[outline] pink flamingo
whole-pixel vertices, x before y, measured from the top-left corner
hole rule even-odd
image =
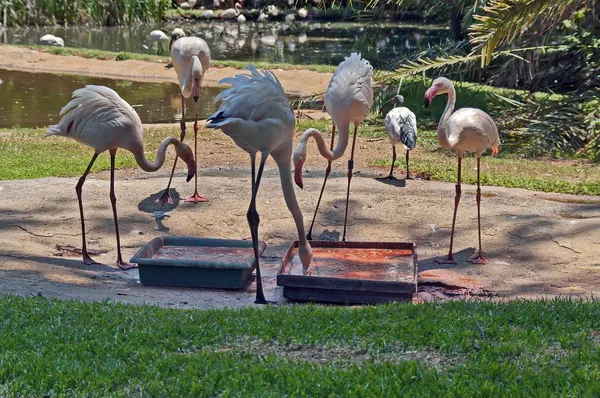
[[[500,142],[497,128],[491,117],[486,113],[478,109],[470,108],[462,108],[453,113],[456,101],[456,93],[451,81],[443,77],[438,77],[432,84],[425,94],[425,105],[427,109],[435,95],[448,93],[447,105],[438,125],[438,139],[442,147],[448,150],[456,150],[458,161],[458,177],[456,186],[455,205],[453,216],[452,229],[448,256],[436,262],[443,264],[456,264],[452,251],[457,210],[461,195],[461,162],[465,151],[474,152],[477,159],[477,191],[476,195],[478,219],[479,245],[479,254],[468,260],[475,264],[483,264],[487,263],[482,253],[480,206],[481,197],[480,180],[480,158],[491,147],[492,155],[498,152]]]
[[[112,205],[116,234],[118,256],[117,265],[124,270],[136,267],[122,260],[114,187],[115,154],[119,148],[130,151],[135,157],[137,163],[145,171],[152,172],[156,171],[163,165],[168,145],[173,144],[177,154],[188,166],[187,182],[195,175],[196,168],[193,154],[190,147],[173,137],[169,137],[162,141],[158,149],[155,162],[150,162],[145,158],[143,140],[143,128],[139,117],[135,110],[112,89],[102,86],[87,85],[87,87],[73,91],[73,98],[60,112],[63,116],[58,124],[49,126],[44,138],[55,135],[69,137],[96,150],[88,166],[76,186],[81,220],[82,236],[82,251],[84,263],[88,265],[97,264],[88,254],[86,244],[84,216],[82,202],[82,187],[89,172],[99,154],[108,150],[110,154],[111,161],[110,199]]]

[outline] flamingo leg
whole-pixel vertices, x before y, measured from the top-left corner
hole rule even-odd
[[[410,150],[407,149],[406,152],[406,175],[405,179],[411,180],[414,179],[410,176],[409,165],[409,158]]]
[[[481,228],[480,205],[481,198],[480,179],[480,157],[477,157],[477,191],[476,196],[478,219],[478,224],[479,246],[479,250],[478,255],[468,260],[470,262],[474,264],[486,264],[487,260],[483,256],[482,251]]]
[[[307,234],[307,240],[312,240],[312,231],[320,204],[328,177],[331,171],[331,167],[332,163],[330,160],[327,167],[325,171],[325,176],[320,194],[318,200],[311,224],[311,225]],[[332,126],[332,133],[330,147],[330,151],[333,150],[335,134],[335,123]]]
[[[123,261],[122,258],[118,222],[116,206],[116,198],[114,188],[114,179],[115,161],[116,149],[110,149],[111,165],[111,170],[110,193],[110,199],[112,206],[115,226],[117,245],[117,250],[118,256],[116,265],[123,270],[131,269],[132,268],[136,268],[137,266]]]
[[[164,192],[155,202],[164,206],[166,203],[173,204],[173,201],[169,193],[172,180],[177,163],[178,157],[176,157],[173,164],[172,169],[167,187]],[[182,100],[182,119],[180,122],[181,130],[180,141],[183,142],[186,133],[185,112],[185,99],[182,94],[181,98]]]
[[[92,158],[84,173],[80,178],[76,186],[76,190],[78,201],[79,206],[81,223],[82,233],[82,249],[83,261],[86,265],[99,264],[99,263],[90,258],[87,251],[85,225],[82,201],[82,188],[86,178],[99,154],[95,152]]]
[[[456,261],[454,260],[452,251],[453,245],[453,239],[455,230],[455,226],[457,211],[461,196],[461,170],[462,158],[458,156],[458,182],[456,185],[455,206],[453,216],[450,244],[449,251],[448,255],[444,258],[440,260],[434,260],[439,264],[456,264]]]
[[[268,302],[265,298],[263,290],[259,261],[258,242],[259,242],[258,235],[258,229],[260,221],[259,215],[256,209],[256,199],[259,186],[264,167],[268,154],[262,153],[258,173],[258,174],[255,173],[255,154],[251,154],[252,170],[252,196],[249,208],[247,214],[247,219],[250,227],[253,243],[256,266],[257,289],[256,294],[255,304],[268,304]]]
[[[347,192],[345,212],[343,234],[342,241],[345,241],[348,211],[349,199],[350,185],[352,177],[352,173],[354,162],[353,158],[354,158],[355,143],[356,139],[358,125],[354,124],[354,130],[353,141],[351,151],[351,157],[348,163],[348,181]]]
[[[197,153],[197,143],[198,137],[197,139],[198,129],[198,119],[199,105],[197,100],[195,103],[195,119],[193,128],[194,130],[194,153],[196,165],[198,164]],[[198,184],[198,175],[197,171],[194,175],[195,181],[195,189],[194,194],[187,199],[186,202],[191,202],[195,203],[204,202],[208,202],[208,199],[198,194],[197,186]]]
[[[163,51],[163,49],[161,41],[159,39],[157,47],[157,55],[161,55]]]

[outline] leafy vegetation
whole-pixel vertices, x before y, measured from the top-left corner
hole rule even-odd
[[[595,396],[600,394],[597,378],[600,371],[600,305],[596,302],[564,301],[517,301],[499,304],[488,302],[454,302],[442,304],[397,305],[357,308],[325,307],[312,305],[206,311],[166,309],[106,303],[91,303],[5,296],[0,300],[0,395],[5,396],[296,396],[396,396],[400,391],[407,396],[472,396],[474,391],[484,396]]]

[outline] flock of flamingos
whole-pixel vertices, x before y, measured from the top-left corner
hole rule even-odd
[[[353,53],[338,65],[325,94],[325,106],[333,121],[331,142],[329,148],[320,132],[315,129],[306,130],[294,150],[293,145],[295,118],[280,82],[271,71],[260,71],[249,63],[248,72],[224,79],[219,83],[230,84],[229,88],[218,95],[215,101],[222,101],[218,110],[208,118],[208,128],[220,129],[251,157],[252,195],[247,215],[253,241],[257,279],[256,303],[267,303],[263,293],[259,262],[258,241],[259,214],[256,209],[256,198],[267,156],[272,156],[279,169],[281,185],[286,204],[294,219],[299,236],[299,253],[305,274],[309,273],[312,254],[310,243],[312,228],[305,234],[303,217],[295,195],[292,178],[292,157],[294,164],[294,179],[299,188],[303,187],[302,168],[307,156],[307,141],[314,137],[321,155],[329,161],[319,200],[319,204],[331,167],[331,162],[341,157],[347,149],[351,123],[354,127],[348,171],[348,180],[343,239],[345,240],[349,190],[352,174],[356,135],[360,123],[369,115],[373,100],[373,67],[359,54]],[[173,32],[170,44],[172,63],[178,78],[181,91],[183,112],[180,138],[168,137],[160,143],[155,162],[149,162],[144,155],[142,122],[134,109],[113,90],[103,86],[87,86],[73,92],[73,98],[60,112],[63,117],[57,125],[49,126],[46,136],[56,135],[68,137],[95,149],[95,153],[76,187],[81,219],[83,260],[85,264],[95,264],[88,254],[86,244],[83,207],[81,193],[86,177],[99,154],[108,150],[111,157],[110,196],[115,224],[118,256],[117,265],[122,269],[135,267],[122,260],[114,187],[115,154],[119,148],[132,152],[139,166],[145,171],[152,172],[158,170],[164,163],[167,147],[172,144],[178,157],[187,164],[188,183],[196,173],[198,117],[198,104],[203,78],[210,65],[210,51],[205,41],[198,37],[185,37],[181,28]],[[461,161],[465,151],[474,152],[477,158],[477,200],[479,239],[479,253],[469,261],[480,264],[486,263],[481,248],[480,205],[481,195],[479,174],[481,156],[490,147],[495,154],[500,144],[497,128],[489,115],[479,109],[463,108],[454,112],[456,97],[452,82],[440,76],[425,93],[425,107],[439,94],[448,94],[447,106],[438,126],[439,143],[443,148],[456,151],[458,159],[458,176],[449,253],[440,263],[454,263],[452,248],[457,210],[461,195]],[[396,106],[386,117],[385,122],[393,149],[393,161],[396,156],[395,144],[401,141],[407,152],[407,178],[409,153],[416,145],[416,119],[413,113],[403,106],[402,96],[396,96]],[[186,135],[185,114],[185,98],[192,96],[196,104],[194,152],[184,141]],[[158,202],[170,202],[169,188],[175,167],[175,162],[167,188]],[[196,176],[194,193],[187,201],[199,202],[208,200],[198,194]],[[334,139],[337,126],[339,139],[334,149]],[[256,155],[260,153],[260,163],[256,172]],[[393,164],[388,178],[393,178]]]

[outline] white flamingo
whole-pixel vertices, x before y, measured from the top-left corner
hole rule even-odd
[[[392,163],[389,175],[383,179],[396,179],[393,175],[394,164],[396,159],[396,144],[401,141],[406,151],[406,179],[411,179],[409,169],[409,157],[410,151],[415,149],[417,138],[417,126],[416,117],[414,113],[404,106],[404,97],[400,95],[394,96],[395,107],[385,116],[385,124],[389,139],[393,149],[393,154]]]
[[[220,129],[250,155],[252,174],[252,197],[247,215],[253,241],[257,272],[257,284],[256,303],[266,303],[263,293],[258,254],[258,228],[260,220],[256,208],[256,197],[266,160],[270,154],[278,165],[282,189],[286,204],[294,219],[299,237],[299,253],[304,272],[308,273],[309,266],[312,259],[312,251],[305,235],[302,214],[295,196],[291,173],[291,158],[295,120],[281,84],[271,71],[258,71],[251,63],[247,68],[252,74],[239,74],[232,78],[226,78],[218,82],[230,84],[231,88],[219,94],[215,100],[223,100],[218,111],[209,117],[208,127]],[[255,173],[255,161],[257,152],[261,154],[259,169]]]
[[[185,98],[193,97],[195,104],[194,139],[194,155],[196,160],[197,150],[198,114],[200,89],[204,76],[210,65],[210,50],[206,42],[202,39],[198,37],[185,37],[176,40],[171,49],[171,56],[173,65],[179,80],[182,107],[181,132],[180,141],[184,140],[186,131],[185,116]],[[169,193],[170,186],[175,168],[177,163],[177,159],[175,159],[167,188],[161,197],[157,201],[159,204],[172,203],[172,199]],[[195,193],[186,200],[188,202],[205,202],[209,200],[198,194],[197,185],[197,173],[195,179]]]
[[[308,240],[312,239],[312,230],[328,176],[331,170],[331,163],[343,155],[348,144],[350,124],[354,123],[354,133],[350,159],[348,163],[348,184],[343,236],[341,241],[345,241],[350,183],[352,176],[354,150],[357,131],[359,124],[369,115],[373,100],[373,69],[367,60],[361,58],[360,54],[352,53],[337,68],[330,82],[324,98],[327,112],[331,115],[333,124],[330,149],[328,150],[324,139],[319,131],[315,129],[309,129],[304,132],[294,152],[295,182],[299,187],[303,188],[302,173],[302,168],[307,156],[307,144],[308,138],[312,137],[316,140],[320,154],[328,160],[328,165],[325,171],[325,177],[308,235]],[[339,140],[337,146],[333,149],[336,125],[339,131]]]
[[[442,77],[435,80],[425,94],[425,104],[427,108],[436,95],[448,93],[447,105],[438,125],[438,139],[442,147],[448,150],[455,149],[458,159],[458,174],[450,244],[448,256],[436,262],[446,264],[455,264],[452,251],[457,210],[461,195],[461,163],[465,151],[474,152],[477,158],[477,192],[476,196],[478,217],[479,247],[479,253],[468,261],[476,264],[483,264],[487,262],[482,255],[480,205],[481,198],[480,179],[480,158],[486,152],[488,148],[492,148],[492,154],[497,153],[500,142],[497,128],[491,117],[486,113],[478,109],[470,108],[462,108],[453,113],[456,101],[456,95],[454,87],[449,79]]]
[[[298,13],[299,17],[303,18],[303,19],[307,17],[308,15],[308,11],[304,8],[302,8],[298,10]]]
[[[62,38],[55,36],[51,34],[46,34],[40,38],[40,44],[45,45],[53,46],[64,47],[64,42]]]
[[[159,30],[155,30],[149,33],[148,46],[144,46],[145,49],[152,49],[154,43],[157,43],[157,55],[158,55],[162,54],[164,50],[162,44],[162,42],[168,41],[170,39],[169,38],[163,31]]]
[[[268,13],[272,16],[278,16],[279,14],[279,9],[274,5],[270,5],[267,7]]]
[[[82,233],[82,251],[84,264],[97,264],[88,254],[86,245],[85,228],[82,200],[82,187],[89,172],[99,154],[108,150],[111,158],[110,198],[112,206],[116,233],[117,247],[117,265],[125,270],[136,266],[126,263],[122,259],[116,205],[116,197],[114,191],[114,179],[115,157],[117,151],[120,147],[134,154],[137,164],[145,171],[152,172],[156,171],[163,165],[168,145],[174,144],[177,155],[188,164],[188,182],[197,170],[191,149],[185,144],[173,137],[169,137],[162,141],[158,149],[155,162],[149,162],[145,156],[143,140],[143,128],[139,117],[135,110],[112,89],[102,86],[88,85],[84,88],[73,91],[73,99],[59,112],[63,116],[58,124],[49,126],[44,137],[55,135],[69,137],[96,150],[87,168],[77,184],[76,189],[80,212]]]
[[[221,15],[221,19],[232,19],[237,18],[240,14],[240,9],[241,11],[242,7],[240,4],[236,2],[233,8],[226,9]]]

